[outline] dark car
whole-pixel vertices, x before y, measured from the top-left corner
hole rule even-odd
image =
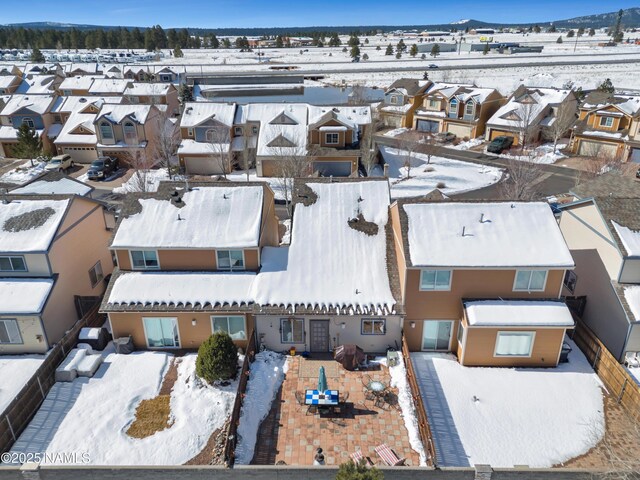
[[[510,148],[513,143],[513,138],[508,136],[499,136],[489,143],[487,147],[487,152],[494,153],[498,154],[505,150]]]
[[[90,165],[89,169],[87,173],[87,178],[90,180],[103,180],[118,170],[118,160],[107,157],[100,157]]]
[[[429,64],[428,67],[430,69],[435,69],[439,68],[437,64]]]
[[[640,168],[639,168],[636,173],[636,178],[639,179],[640,179]]]

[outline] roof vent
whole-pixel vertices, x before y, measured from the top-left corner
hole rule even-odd
[[[223,197],[225,200],[229,198],[227,194],[225,193],[224,192]]]
[[[0,193],[2,193],[2,203],[5,204],[9,204],[10,202],[10,201],[7,195],[8,193],[8,189],[6,188],[2,188],[1,190],[0,188]]]

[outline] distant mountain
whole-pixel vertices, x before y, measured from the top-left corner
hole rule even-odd
[[[599,28],[608,27],[614,25],[617,19],[618,11],[614,12],[584,16],[553,22],[558,27],[568,27],[566,28],[577,27]],[[623,10],[622,25],[627,28],[631,28],[640,26],[640,6]]]

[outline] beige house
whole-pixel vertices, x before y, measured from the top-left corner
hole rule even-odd
[[[121,218],[111,244],[111,249],[117,259],[118,271],[112,278],[101,309],[108,315],[114,337],[131,336],[137,348],[180,348],[195,349],[215,331],[226,330],[239,346],[246,347],[249,336],[254,327],[252,285],[260,266],[263,247],[278,245],[279,240],[273,193],[266,183],[190,183],[188,191],[183,184],[162,183],[157,193],[130,195],[123,206]]]
[[[109,236],[103,205],[86,197],[70,195],[9,195],[0,205],[0,354],[45,353],[80,318],[87,305],[95,301],[105,290],[104,278],[112,272],[113,264],[108,248]]]
[[[384,101],[380,104],[379,109],[380,117],[385,126],[392,128],[411,128],[414,124],[414,114],[416,110],[422,106],[425,91],[433,84],[428,80],[406,79],[399,79],[392,83],[390,87],[385,91]]]
[[[172,116],[177,115],[179,107],[178,94],[177,88],[171,83],[134,83],[124,91],[123,95],[125,103],[135,104],[158,105],[166,105],[168,113]]]
[[[570,312],[560,299],[563,279],[566,271],[573,269],[573,261],[549,206],[545,203],[497,202],[444,202],[399,200],[391,205],[391,217],[402,301],[405,309],[404,330],[410,350],[455,352],[461,364],[471,366],[554,366],[558,363],[565,332],[574,325]]]
[[[89,91],[95,79],[103,79],[104,75],[77,75],[65,78],[58,87],[59,94],[66,97],[73,96],[85,96],[89,95]]]
[[[21,79],[18,75],[14,75],[8,74],[4,75],[0,74],[0,95],[5,95],[15,93],[17,89],[21,83]]]

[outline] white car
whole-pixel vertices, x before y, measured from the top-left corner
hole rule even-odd
[[[65,171],[75,166],[69,154],[65,154],[54,157],[49,161],[45,167],[45,171],[54,171],[58,172]]]

